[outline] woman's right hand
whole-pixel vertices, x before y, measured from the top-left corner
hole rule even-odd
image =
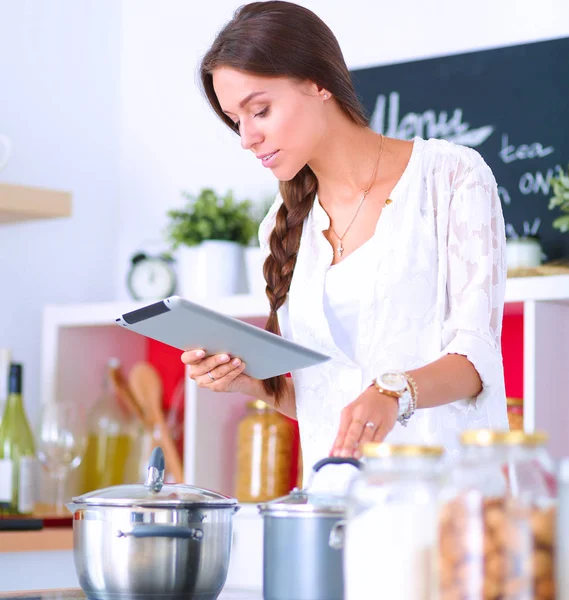
[[[181,357],[182,362],[190,367],[190,378],[194,380],[199,387],[209,389],[216,392],[237,392],[251,394],[255,385],[256,380],[242,373],[247,366],[239,358],[230,356],[226,354],[208,355],[201,349],[184,352]]]

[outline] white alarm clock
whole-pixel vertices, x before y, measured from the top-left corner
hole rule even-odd
[[[133,299],[147,301],[156,300],[160,300],[172,295],[176,287],[176,275],[172,265],[172,260],[164,256],[149,256],[144,253],[138,253],[131,258],[131,265],[127,277],[127,287]]]

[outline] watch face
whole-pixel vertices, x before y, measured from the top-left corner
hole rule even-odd
[[[379,377],[378,381],[384,389],[396,392],[400,392],[404,391],[407,387],[407,382],[405,376],[401,373],[385,373]]]
[[[175,275],[173,270],[167,262],[159,258],[146,258],[136,262],[131,269],[128,278],[128,287],[134,299],[141,300],[163,299],[173,294],[175,287]]]

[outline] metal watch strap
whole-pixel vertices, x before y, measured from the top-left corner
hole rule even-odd
[[[401,392],[396,392],[391,390],[387,390],[383,388],[376,378],[374,379],[373,384],[378,392],[383,395],[396,398],[398,403],[398,416],[397,421],[401,423],[401,425],[406,426],[407,422],[414,412],[413,403],[414,405],[414,397],[412,393],[408,381],[406,389]]]

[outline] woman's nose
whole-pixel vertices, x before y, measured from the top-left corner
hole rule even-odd
[[[244,124],[242,123],[240,131],[241,139],[241,144],[243,149],[250,150],[254,144],[259,143],[263,138],[262,134],[256,127],[251,124]]]

